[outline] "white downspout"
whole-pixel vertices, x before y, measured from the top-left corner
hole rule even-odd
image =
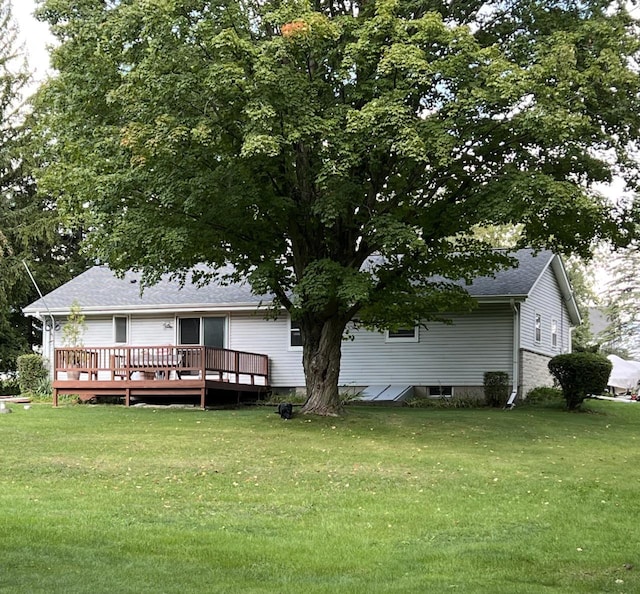
[[[513,385],[512,392],[507,402],[506,407],[507,411],[515,406],[515,401],[518,393],[519,373],[520,340],[520,311],[518,305],[512,298],[510,302],[513,312],[513,336],[512,369],[512,379]]]

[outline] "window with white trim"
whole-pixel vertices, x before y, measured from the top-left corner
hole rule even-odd
[[[551,341],[552,347],[557,347],[558,343],[558,327],[557,320],[553,319],[551,322]]]
[[[117,344],[127,344],[128,340],[128,317],[124,316],[113,316],[113,322],[114,342]]]
[[[394,330],[387,330],[385,334],[385,342],[419,342],[419,336],[418,327],[414,327],[412,328],[398,328]]]
[[[299,322],[290,319],[289,332],[289,348],[297,350],[302,348],[303,344],[301,330]]]
[[[219,316],[204,316],[202,317],[180,317],[178,320],[178,340],[180,345],[201,345],[219,348],[224,348],[226,341],[226,318]]]
[[[536,343],[540,343],[541,341],[541,314],[537,313],[535,314],[534,335],[534,339]]]
[[[184,345],[200,345],[200,318],[196,317],[190,318],[184,317],[178,319],[178,334],[179,344]]]

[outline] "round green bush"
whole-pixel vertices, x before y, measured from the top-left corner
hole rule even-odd
[[[605,357],[595,353],[579,352],[559,355],[549,360],[548,367],[551,373],[561,386],[568,410],[574,410],[579,408],[585,398],[591,394],[600,394],[606,389],[613,364]]]

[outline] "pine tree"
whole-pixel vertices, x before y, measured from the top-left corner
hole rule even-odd
[[[26,351],[28,344],[28,338],[17,316],[13,297],[17,280],[12,264],[16,254],[12,239],[12,227],[15,222],[11,214],[19,194],[24,191],[24,185],[17,160],[17,144],[21,136],[22,94],[28,81],[28,73],[17,43],[17,29],[12,20],[11,5],[7,0],[0,0],[0,370],[5,371],[17,353]]]
[[[12,19],[11,4],[8,0],[0,0],[0,372],[15,371],[17,356],[30,350],[41,342],[41,332],[22,313],[22,308],[37,298],[37,293],[26,272],[23,262],[27,260],[43,291],[51,290],[68,279],[83,266],[82,260],[76,260],[80,236],[78,232],[69,232],[62,226],[55,202],[46,195],[38,192],[31,172],[38,161],[38,154],[33,149],[31,129],[34,125],[34,117],[29,111],[27,92],[30,76],[24,54],[18,43],[18,28]]]
[[[640,352],[640,244],[634,242],[630,246],[614,255],[610,260],[611,264],[609,270],[611,277],[606,295],[606,310],[610,324],[605,336],[606,341],[603,346],[608,352],[628,354],[636,357]]]

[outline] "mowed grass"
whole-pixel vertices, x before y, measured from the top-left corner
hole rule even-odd
[[[40,593],[339,592],[517,592],[640,592],[640,474],[639,451],[640,405],[592,402],[589,413],[569,414],[556,409],[456,410],[351,407],[342,419],[296,418],[285,423],[269,408],[221,411],[83,406],[13,406],[14,414],[0,415],[1,470],[0,481],[0,592]]]

